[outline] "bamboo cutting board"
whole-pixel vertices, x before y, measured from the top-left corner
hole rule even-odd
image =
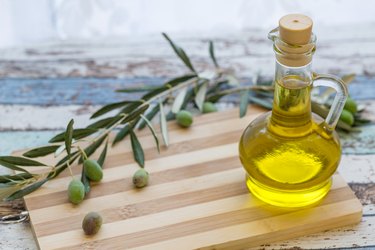
[[[267,205],[253,197],[247,190],[245,182],[245,174],[238,159],[237,144],[244,128],[263,110],[250,106],[248,114],[244,119],[238,119],[238,109],[195,117],[194,125],[188,129],[181,129],[173,122],[169,124],[170,147],[158,154],[149,131],[140,132],[140,140],[145,149],[146,159],[146,168],[150,174],[150,185],[143,189],[133,189],[131,180],[132,174],[139,168],[133,161],[130,143],[126,141],[110,150],[104,168],[104,177],[102,182],[93,186],[90,195],[78,206],[71,205],[67,199],[66,189],[71,177],[65,172],[58,178],[49,182],[40,189],[25,198],[35,236],[41,249],[215,249],[240,249],[308,234],[359,222],[363,211],[361,205],[345,182],[339,175],[335,173],[332,189],[326,198],[317,206],[301,210],[282,209]],[[81,228],[81,223],[85,213],[95,210],[102,215],[104,223],[99,233],[92,237],[85,236]],[[73,172],[79,176],[80,170],[77,166]],[[51,156],[42,160],[54,162]]]

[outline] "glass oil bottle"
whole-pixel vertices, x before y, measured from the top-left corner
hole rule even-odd
[[[274,42],[273,46],[276,56],[275,88],[274,93],[273,110],[258,117],[245,129],[239,143],[240,160],[247,173],[247,185],[251,193],[265,202],[274,205],[284,207],[304,207],[315,203],[322,199],[329,191],[331,186],[331,178],[339,165],[341,154],[341,149],[338,136],[334,130],[348,95],[345,84],[337,77],[312,73],[311,62],[315,49],[316,38],[312,31],[312,21],[309,17],[297,14],[284,16],[279,22],[279,27],[269,32],[269,38]],[[311,91],[313,86],[322,86],[333,87],[336,91],[336,95],[330,111],[325,120],[311,112]]]

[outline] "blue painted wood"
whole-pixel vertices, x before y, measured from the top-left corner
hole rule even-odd
[[[40,105],[60,105],[83,104],[106,104],[127,99],[129,100],[138,98],[141,94],[134,94],[116,93],[115,90],[126,87],[134,87],[142,85],[156,86],[161,84],[166,80],[165,78],[145,77],[138,77],[134,78],[126,78],[120,79],[116,78],[68,78],[60,79],[56,78],[36,79],[0,79],[0,104],[17,104]],[[358,76],[355,81],[349,87],[351,96],[356,99],[375,99],[375,77]],[[243,79],[244,84],[250,84],[250,79]]]
[[[140,94],[134,94],[118,93],[114,91],[126,87],[134,87],[144,85],[155,86],[163,83],[165,79],[161,78],[155,78],[147,77],[143,78],[131,78],[117,79],[105,78],[101,79],[93,78],[75,78],[53,79],[0,79],[0,104],[17,104],[40,105],[60,105],[83,104],[105,104],[126,99],[131,99],[138,98]]]
[[[47,144],[50,138],[51,138],[59,132],[51,131],[31,131],[25,132],[0,132],[0,155],[10,155],[14,151],[22,149],[31,148],[41,146]]]
[[[61,131],[19,131],[15,132],[0,132],[0,155],[8,155],[13,151],[27,148],[31,148],[41,146],[47,144],[50,138],[51,138]],[[375,125],[370,125],[362,127],[361,132],[354,132],[350,133],[340,132],[340,137],[344,154],[375,154]]]
[[[375,154],[375,125],[373,124],[363,126],[359,127],[360,131],[347,133],[348,132],[340,132],[340,140],[342,145],[343,153],[346,154]]]

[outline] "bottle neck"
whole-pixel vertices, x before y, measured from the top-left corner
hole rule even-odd
[[[312,82],[311,63],[300,67],[291,67],[283,65],[277,61],[276,63],[275,84],[275,88],[272,114],[270,122],[270,129],[277,134],[287,136],[294,136],[298,137],[310,132],[312,123],[311,118],[311,94]]]

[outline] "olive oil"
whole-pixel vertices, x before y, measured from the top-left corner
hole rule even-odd
[[[241,161],[248,175],[247,180],[248,187],[253,194],[266,202],[274,205],[287,207],[306,206],[314,203],[321,199],[329,190],[331,185],[331,177],[337,168],[341,153],[340,145],[336,133],[328,135],[322,127],[323,119],[317,116],[312,117],[311,112],[310,97],[311,83],[300,79],[296,76],[288,76],[275,84],[275,95],[273,111],[265,114],[253,121],[245,131],[240,141],[239,148]]]

